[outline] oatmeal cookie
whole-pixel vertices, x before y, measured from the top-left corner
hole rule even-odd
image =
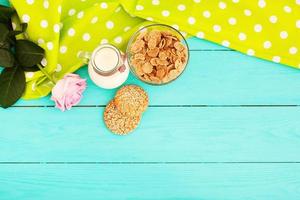
[[[123,114],[133,116],[139,116],[147,109],[149,102],[147,93],[140,87],[135,85],[128,85],[123,87],[116,93],[115,100],[115,104],[118,110]]]
[[[141,117],[142,116],[130,116],[120,113],[116,107],[114,100],[113,100],[109,102],[104,112],[104,121],[108,129],[112,132],[119,135],[125,135],[131,132],[135,129],[136,129],[140,121]]]

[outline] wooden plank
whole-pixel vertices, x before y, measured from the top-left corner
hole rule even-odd
[[[131,165],[4,165],[0,166],[0,192],[2,200],[21,199],[23,200],[32,199],[103,199],[107,200],[114,199],[196,199],[223,199],[238,200],[242,199],[261,200],[269,199],[276,200],[286,199],[293,200],[298,200],[300,197],[300,164],[280,164],[210,164],[196,165],[192,164],[180,165],[175,164],[169,165]]]
[[[0,5],[10,6],[9,5],[9,4],[8,0],[0,0]]]
[[[137,84],[146,89],[149,94],[152,105],[275,105],[282,104],[286,105],[293,104],[299,104],[300,100],[300,71],[298,70],[243,55],[237,52],[229,51],[225,52],[213,51],[191,51],[191,61],[185,73],[175,82],[169,85],[159,87],[155,86],[150,86],[142,83],[135,78],[131,76],[126,84]],[[98,88],[88,78],[88,89],[85,93],[81,105],[105,105],[113,96],[116,90],[106,90]],[[41,100],[36,101],[21,101],[16,105],[53,105],[53,103],[48,97]],[[81,76],[87,78],[86,67],[78,72]]]
[[[188,45],[190,50],[193,51],[201,50],[202,51],[212,51],[214,50],[219,51],[233,51],[228,48],[225,47],[209,41],[202,39],[200,39],[196,37],[192,37],[187,39]]]
[[[93,107],[86,108],[75,108],[69,112],[62,113],[54,108],[16,108],[8,110],[0,110],[1,131],[0,138],[0,162],[10,161],[15,162],[23,161],[46,162],[50,161],[73,162],[89,161],[110,162],[221,162],[291,162],[300,161],[300,126],[299,121],[300,109],[292,107],[171,107],[167,108],[153,107],[146,112],[137,131],[125,137],[113,135],[106,129],[102,118],[103,108]]]

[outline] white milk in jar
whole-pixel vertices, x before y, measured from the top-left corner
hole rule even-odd
[[[127,80],[129,73],[130,69],[127,63],[126,58],[120,51],[119,49],[112,45],[108,44],[104,44],[95,49],[89,61],[88,68],[89,75],[92,81],[98,86],[102,88],[108,89],[112,89],[116,88],[120,86]]]

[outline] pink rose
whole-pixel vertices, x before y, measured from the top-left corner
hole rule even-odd
[[[86,80],[81,78],[79,75],[75,74],[68,74],[64,76],[64,78],[57,82],[53,89],[52,90],[52,95],[51,100],[55,101],[56,107],[63,111],[68,110],[70,110],[72,106],[77,105],[80,101],[81,100],[83,91],[86,89]]]

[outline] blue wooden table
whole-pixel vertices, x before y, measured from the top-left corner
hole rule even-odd
[[[102,119],[104,107],[113,96],[115,91],[99,89],[88,80],[88,88],[80,105],[67,112],[63,113],[56,109],[48,97],[39,100],[29,101],[20,100],[12,109],[0,109],[0,200],[65,199],[152,199],[223,199],[300,200],[300,71],[288,67],[257,59],[196,38],[189,39],[191,59],[186,72],[174,83],[161,87],[155,87],[143,84],[131,76],[126,84],[138,84],[146,90],[150,97],[150,107],[145,114],[139,127],[133,134],[123,137],[113,135],[106,129]],[[86,66],[77,72],[83,77],[88,78]]]

